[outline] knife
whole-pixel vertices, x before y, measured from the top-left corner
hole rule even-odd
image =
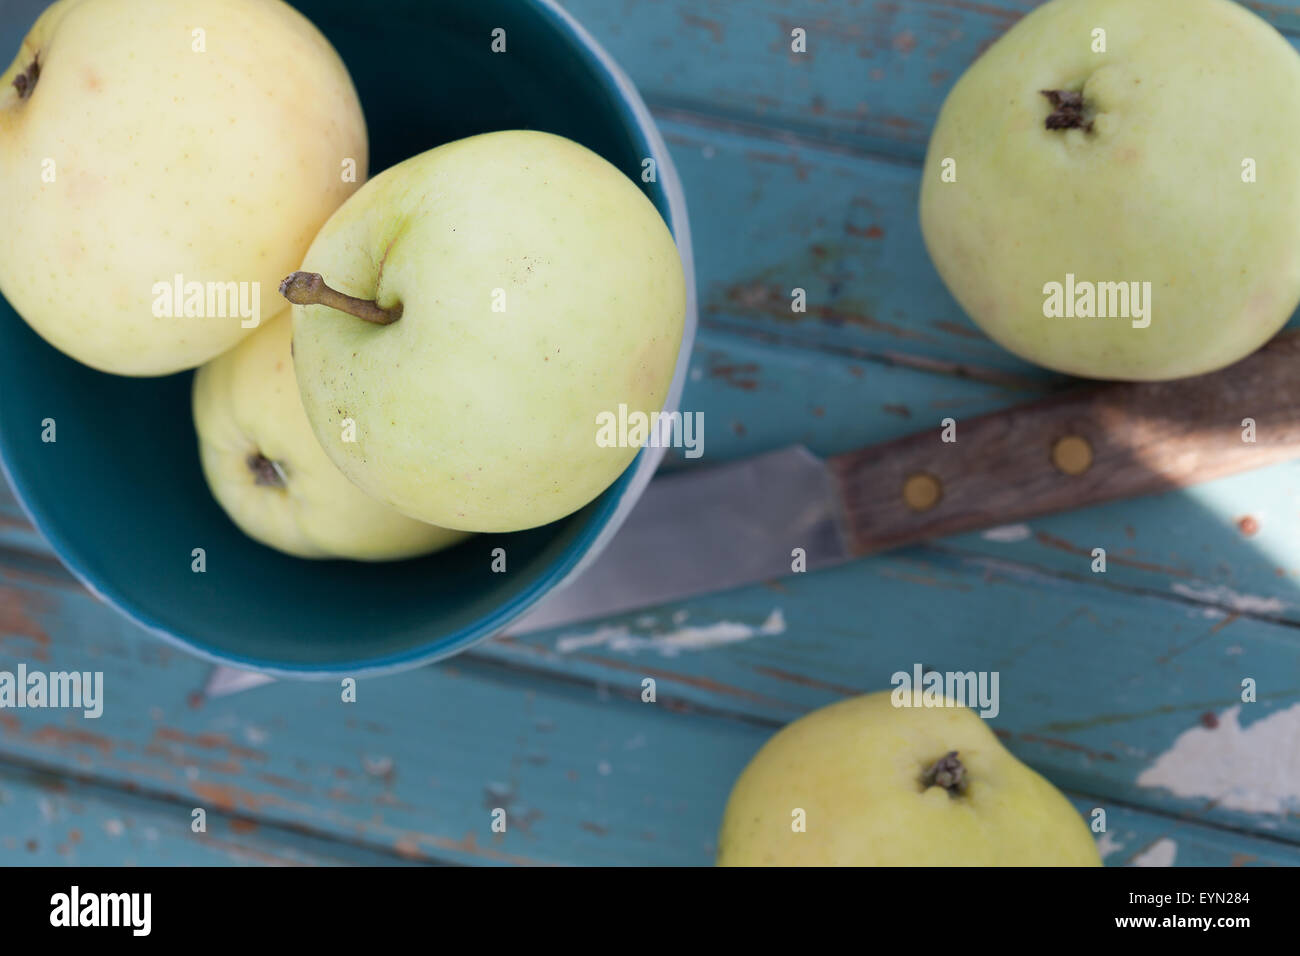
[[[808,571],[905,545],[1181,487],[1300,457],[1300,332],[1288,332],[1228,369],[1169,382],[1095,384],[922,432],[824,459],[798,445],[715,467],[674,472],[653,480],[614,539],[588,570],[508,627],[506,634],[524,634],[790,575],[799,548]],[[211,684],[243,689],[232,675],[215,673]]]

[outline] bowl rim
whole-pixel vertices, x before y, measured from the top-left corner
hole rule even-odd
[[[94,597],[143,630],[210,663],[284,679],[313,680],[383,676],[450,657],[487,638],[500,633],[549,594],[567,585],[591,565],[627,518],[667,451],[662,447],[642,447],[631,465],[601,497],[607,497],[581,534],[558,560],[529,586],[460,632],[398,652],[340,663],[308,664],[254,658],[223,651],[176,633],[157,622],[115,588],[98,585],[90,579],[64,536],[42,519],[41,508],[33,506],[4,454],[0,454],[0,470],[28,519],[46,539],[66,569]],[[616,92],[648,154],[655,160],[658,180],[668,205],[668,223],[681,259],[686,285],[686,309],[680,350],[663,410],[677,411],[686,380],[698,322],[693,255],[684,189],[663,137],[633,82],[600,43],[555,0],[528,0],[549,16],[593,68]]]

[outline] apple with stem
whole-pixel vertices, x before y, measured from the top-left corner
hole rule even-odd
[[[93,368],[129,376],[161,375],[196,366],[229,348],[286,307],[275,291],[280,278],[298,264],[323,221],[366,179],[367,139],[361,107],[347,70],[328,41],[302,15],[280,0],[58,0],[40,16],[0,83],[0,273],[0,290],[32,328],[55,347]]]
[[[622,406],[649,414],[663,409],[683,334],[686,294],[682,263],[668,228],[637,185],[602,157],[563,137],[533,131],[506,131],[463,139],[418,155],[376,176],[332,216],[281,291],[294,305],[295,363],[304,406],[323,449],[345,474],[367,493],[408,515],[439,526],[477,532],[508,532],[547,524],[588,504],[619,476],[639,450],[599,441],[598,420]]]
[[[1300,301],[1300,111],[1300,56],[1277,31],[1251,12],[1227,0],[1054,0],[1026,15],[978,59],[952,88],[934,129],[922,175],[920,218],[926,245],[942,279],[972,319],[997,342],[1030,361],[1067,373],[1104,379],[1159,380],[1206,373],[1245,357],[1280,329]]]

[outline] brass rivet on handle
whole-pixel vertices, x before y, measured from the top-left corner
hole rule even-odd
[[[903,485],[902,493],[905,502],[910,509],[917,512],[923,512],[931,509],[937,504],[942,496],[942,486],[939,480],[934,476],[924,472],[917,472],[907,477]]]
[[[1065,474],[1073,476],[1081,475],[1089,469],[1093,462],[1093,451],[1089,441],[1078,435],[1067,435],[1057,440],[1052,449],[1052,461],[1055,467]]]

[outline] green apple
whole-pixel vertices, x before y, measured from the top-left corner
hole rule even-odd
[[[1161,380],[1208,372],[1236,361],[1260,346],[1286,322],[1300,299],[1300,55],[1273,28],[1241,6],[1220,0],[1054,0],[1026,15],[976,61],[955,85],[941,110],[924,165],[919,212],[925,241],[939,273],[959,303],[993,339],[1024,358],[1059,371],[1106,379]]]
[[[284,308],[276,285],[300,260],[322,223],[365,179],[368,145],[360,104],[346,69],[328,41],[301,15],[279,0],[60,0],[41,14],[0,85],[0,291],[32,327],[59,350],[97,369],[128,375],[159,375],[195,366],[224,351]]]
[[[553,522],[590,502],[624,470],[639,449],[599,440],[598,421],[625,405],[630,412],[657,413],[665,402],[683,332],[686,294],[682,266],[671,233],[638,186],[609,162],[574,142],[545,132],[507,131],[462,139],[409,159],[372,179],[331,217],[282,291],[294,303],[295,362],[304,406],[322,446],[342,471],[367,493],[416,518],[441,526],[481,532],[513,531]]]
[[[465,533],[446,530],[404,516],[364,494],[338,471],[316,441],[300,400],[292,362],[291,320],[287,312],[269,322],[264,328],[198,370],[193,383],[193,409],[203,471],[214,496],[236,525],[256,540],[287,553],[306,558],[398,559],[439,550],[466,537]]]
[[[895,707],[888,691],[845,700],[814,712],[785,727],[763,746],[737,780],[725,810],[719,840],[718,865],[977,866],[1100,865],[1099,853],[1087,825],[1059,791],[1008,753],[979,715],[948,700],[945,707]]]

